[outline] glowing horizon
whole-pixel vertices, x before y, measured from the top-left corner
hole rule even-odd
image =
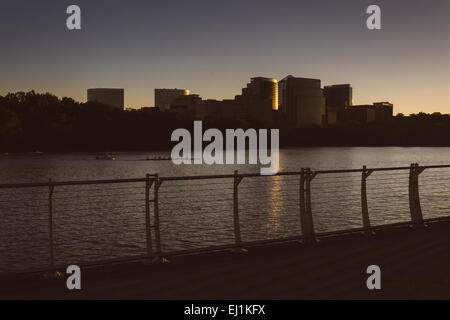
[[[308,1],[282,1],[249,0],[244,3],[236,0],[224,3],[199,0],[195,2],[179,1],[175,4],[151,3],[141,0],[113,2],[101,0],[94,3],[84,0],[77,1],[82,11],[82,30],[72,32],[65,29],[65,3],[49,0],[37,3],[30,1],[6,1],[0,13],[0,35],[6,44],[0,52],[0,96],[10,92],[34,90],[41,93],[49,92],[61,98],[66,96],[85,103],[87,88],[108,87],[125,88],[125,106],[130,109],[154,105],[154,88],[185,88],[205,99],[233,99],[253,77],[263,76],[281,79],[290,74],[294,76],[320,79],[323,86],[344,83],[352,84],[355,104],[369,104],[379,101],[388,101],[394,104],[394,114],[401,113],[435,112],[450,113],[450,90],[446,87],[450,80],[450,27],[446,13],[450,11],[450,1],[439,0],[423,3],[416,1],[378,1],[382,11],[382,30],[370,31],[365,27],[365,3],[355,0],[338,3],[330,0]]]

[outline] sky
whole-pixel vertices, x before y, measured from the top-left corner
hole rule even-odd
[[[394,113],[450,112],[450,0],[412,1],[317,0],[313,1],[288,0],[189,0],[158,1],[146,0],[109,1],[97,0],[0,0],[0,95],[18,91],[51,92],[59,97],[68,96],[82,102],[86,101],[86,89],[98,87],[125,88],[125,107],[136,108],[154,105],[154,88],[179,88],[188,89],[206,99],[229,99],[240,93],[253,76],[273,77],[279,80],[290,74],[295,76],[322,79],[322,85],[349,83],[353,86],[353,104],[365,104],[380,101],[388,101],[394,104]],[[66,26],[66,8],[74,3],[81,8],[81,30],[69,31]],[[366,26],[366,9],[371,3],[381,7],[381,30],[368,30]]]

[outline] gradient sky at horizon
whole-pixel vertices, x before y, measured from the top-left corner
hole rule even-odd
[[[440,112],[450,114],[450,0],[412,1],[401,0],[393,1],[327,0],[305,1],[228,0],[154,1],[133,0],[123,1],[0,0],[0,96],[9,92],[24,91],[51,92],[59,97],[68,96],[82,102],[86,100],[86,89],[96,87],[125,87],[125,103],[127,107],[154,106],[153,88],[185,88],[205,98],[220,99],[234,98],[253,76],[273,77],[279,80],[288,75],[322,79],[322,85],[351,83],[354,91],[354,105],[388,100],[394,104],[394,113]],[[66,29],[66,7],[71,4],[78,4],[82,11],[82,31],[70,31]],[[366,28],[366,7],[377,3],[382,9],[382,30],[371,31]]]

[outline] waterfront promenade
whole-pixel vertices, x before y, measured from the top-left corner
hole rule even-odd
[[[406,225],[377,230],[376,235],[363,235],[359,233],[321,238],[320,242],[309,244],[294,242],[247,247],[248,252],[234,253],[229,250],[218,252],[172,257],[169,263],[145,264],[140,261],[86,268],[82,266],[82,290],[69,292],[65,285],[65,278],[47,279],[40,273],[0,276],[0,298],[45,299],[49,298],[64,299],[259,299],[444,299],[450,298],[450,275],[447,270],[450,263],[450,219],[427,223],[425,228],[414,228]],[[373,264],[379,265],[381,269],[381,290],[368,290],[366,286],[366,267]]]

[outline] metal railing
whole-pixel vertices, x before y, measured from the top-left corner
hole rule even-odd
[[[449,169],[450,165],[420,166],[412,163],[409,167],[371,168],[340,170],[313,170],[307,167],[295,172],[281,172],[273,176],[262,176],[258,174],[241,174],[235,170],[235,174],[173,177],[161,177],[157,174],[147,174],[146,178],[79,181],[51,181],[38,183],[0,184],[0,190],[5,198],[0,198],[0,211],[5,210],[1,217],[0,225],[4,223],[7,216],[14,212],[12,204],[25,204],[18,195],[28,195],[27,189],[38,188],[48,188],[47,206],[43,206],[44,199],[35,199],[29,207],[35,209],[48,208],[48,247],[49,263],[43,263],[44,270],[57,268],[55,253],[55,214],[66,211],[79,213],[85,210],[89,213],[97,212],[95,203],[100,202],[99,207],[111,214],[116,207],[104,207],[115,197],[120,204],[119,208],[122,212],[127,201],[135,205],[130,206],[133,217],[145,225],[145,252],[127,257],[86,262],[103,263],[119,261],[145,259],[159,259],[176,255],[227,249],[241,249],[247,246],[284,241],[302,240],[308,243],[320,237],[359,232],[370,235],[377,229],[408,224],[417,228],[422,227],[425,223],[447,218],[447,216],[424,219],[419,194],[419,176],[424,170],[437,169]],[[240,198],[240,184],[247,179],[272,179],[286,177],[290,179],[285,185],[288,192],[284,194],[285,198],[266,195],[268,201],[281,202],[291,211],[296,211],[301,233],[289,236],[285,235],[269,239],[242,240],[240,215],[247,209],[240,207],[240,203],[251,204],[252,198],[257,196],[258,191],[241,192],[244,197]],[[201,205],[189,209],[191,213],[208,207],[212,203],[222,212],[231,209],[232,241],[222,244],[203,245],[193,249],[163,250],[161,234],[166,234],[169,228],[162,228],[160,219],[166,213],[176,212],[171,217],[176,220],[183,214],[183,206],[189,203],[197,191]],[[361,173],[359,193],[360,226],[329,232],[317,232],[314,222],[313,202],[311,196],[316,177],[338,174],[356,174]],[[371,175],[377,172],[390,172],[397,171],[408,173],[409,219],[401,222],[372,225],[367,192],[367,183]],[[128,188],[87,189],[77,195],[73,189],[78,186],[126,185],[134,185]],[[67,194],[63,208],[55,209],[55,196],[58,189],[63,194]],[[125,191],[125,196],[136,195],[143,198],[121,198],[110,193],[115,189]],[[344,185],[344,179],[340,178],[322,185],[336,184],[335,194]],[[441,174],[431,177],[430,182],[438,180],[443,183],[448,179]],[[219,213],[209,220],[223,219],[225,226],[228,220]],[[70,206],[70,202],[89,199],[83,202],[84,207],[77,204]],[[160,209],[164,205],[175,204],[175,209]],[[183,233],[168,236],[172,239],[183,237]],[[321,202],[328,197],[326,192],[322,192]],[[178,231],[190,225],[184,221]],[[72,238],[82,237],[90,235],[72,234]],[[262,185],[268,187],[274,184],[264,181]],[[175,190],[160,190],[165,185]],[[176,222],[165,219],[166,226]],[[199,181],[207,181],[203,184],[191,184]],[[206,226],[216,221],[205,221]],[[216,195],[220,190],[225,195]],[[101,227],[92,231],[101,232]],[[142,209],[145,216],[139,216]],[[19,194],[16,190],[25,190]],[[64,232],[70,233],[70,227]],[[126,226],[121,230],[128,230]]]

